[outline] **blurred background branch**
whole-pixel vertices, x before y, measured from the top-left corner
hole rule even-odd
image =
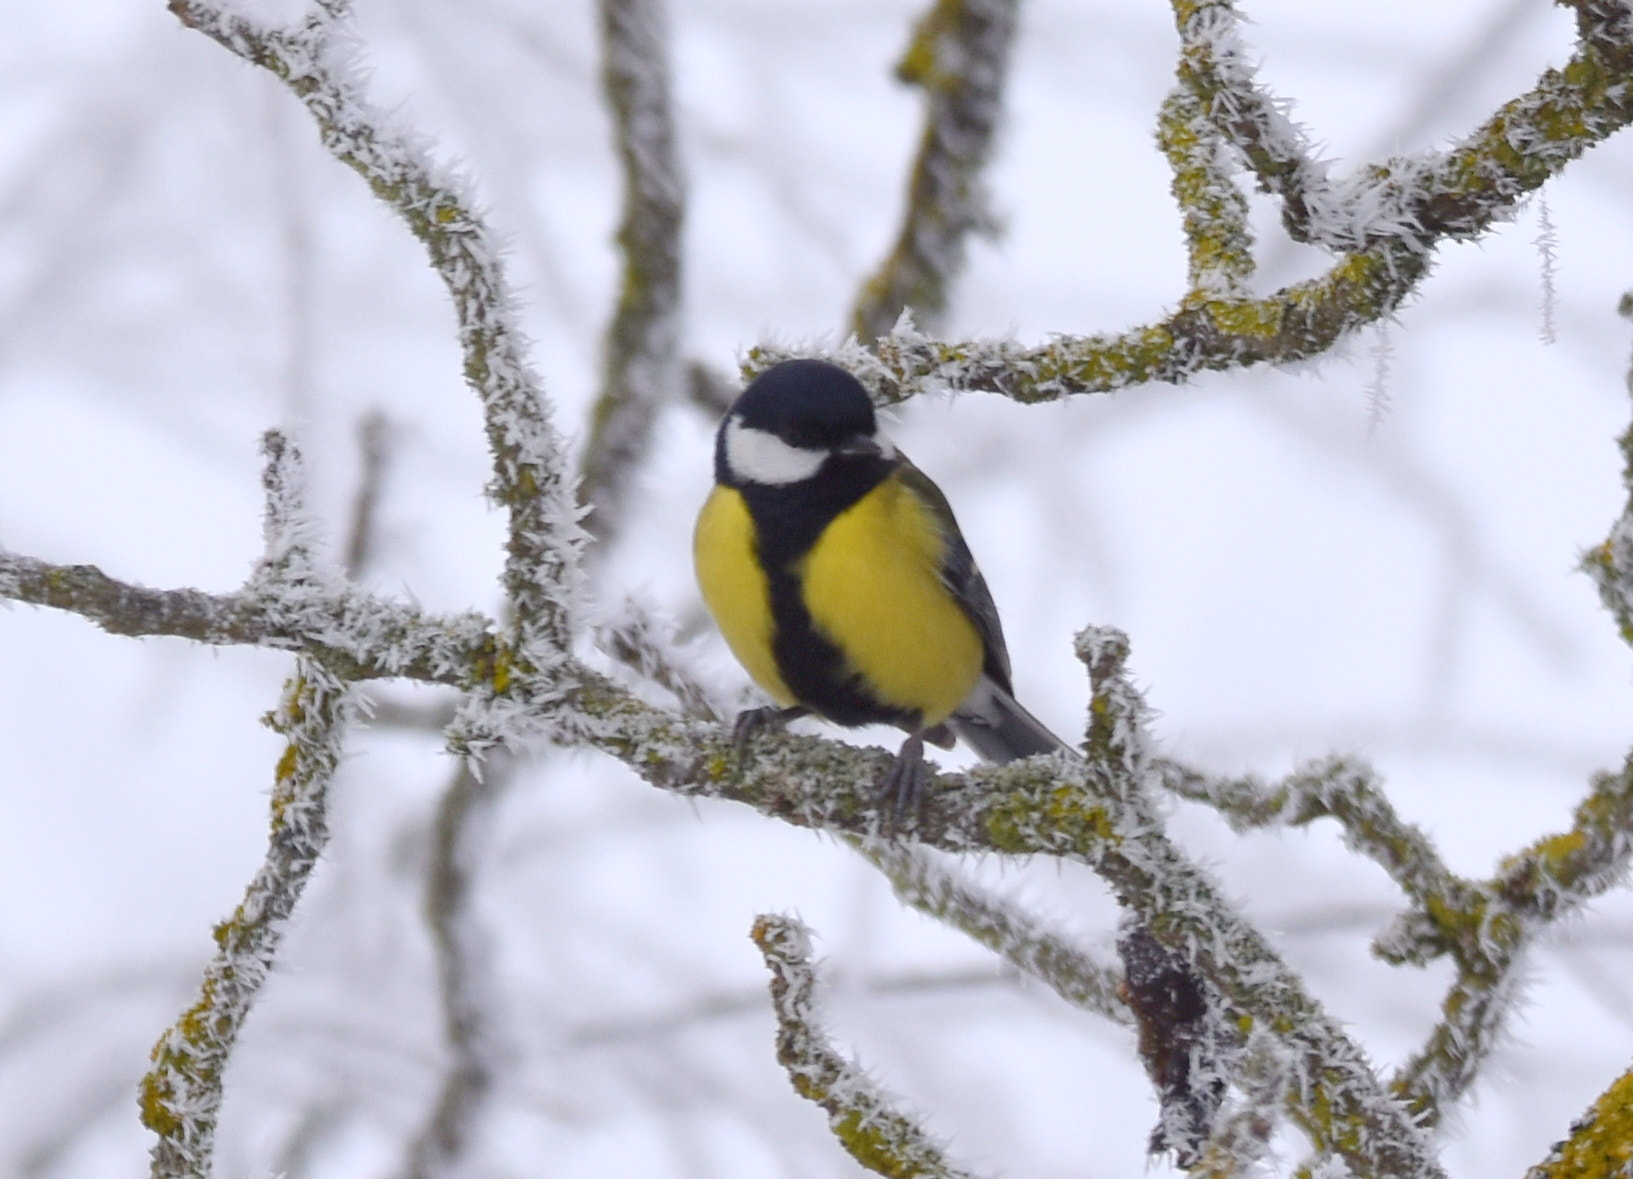
[[[481,864],[491,857],[496,806],[513,777],[513,759],[502,753],[489,758],[479,775],[468,759],[461,760],[439,804],[432,832],[431,861],[423,903],[436,954],[449,1059],[439,1094],[423,1127],[410,1144],[405,1174],[411,1179],[433,1179],[454,1172],[469,1152],[472,1136],[478,1133],[490,1093],[513,1050],[507,1050],[502,1015],[503,1003],[495,961],[494,932],[487,928],[475,902]]]
[[[995,233],[995,216],[989,207],[983,172],[993,149],[1005,104],[1005,90],[1017,21],[1016,0],[936,0],[915,27],[911,42],[896,68],[897,79],[924,91],[925,124],[909,176],[902,225],[890,252],[866,283],[851,314],[850,331],[865,343],[889,334],[905,310],[924,331],[939,332],[951,300],[952,285],[963,269],[967,242],[972,235]]]
[[[682,242],[685,208],[685,185],[679,159],[668,58],[669,37],[663,0],[599,0],[603,85],[612,117],[623,186],[623,209],[616,238],[622,262],[616,306],[603,343],[603,380],[586,439],[579,492],[591,515],[587,525],[604,545],[614,537],[624,501],[635,491],[660,411],[675,400],[682,383]]]

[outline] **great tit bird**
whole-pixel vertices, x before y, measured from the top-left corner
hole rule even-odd
[[[694,565],[703,597],[735,657],[780,708],[751,710],[739,718],[740,734],[760,723],[814,714],[846,727],[886,722],[909,733],[889,774],[881,784],[881,798],[895,818],[922,805],[924,741],[950,748],[961,737],[985,761],[1000,762],[1070,748],[1013,699],[1009,661],[995,604],[942,491],[878,433],[873,405],[860,382],[840,367],[813,358],[780,362],[753,380],[733,403],[717,432],[714,460],[715,486],[701,509],[694,535]]]

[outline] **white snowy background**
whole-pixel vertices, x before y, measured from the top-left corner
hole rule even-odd
[[[1477,875],[1567,817],[1594,769],[1618,766],[1633,736],[1629,655],[1574,562],[1618,513],[1630,327],[1614,310],[1633,277],[1633,141],[1624,132],[1545,189],[1558,263],[1546,312],[1538,204],[1477,244],[1451,246],[1396,324],[1305,370],[1241,373],[1028,409],[983,396],[914,402],[895,415],[895,437],[947,490],[1004,612],[1020,697],[1060,732],[1077,733],[1086,692],[1069,636],[1089,621],[1126,628],[1164,751],[1214,769],[1272,774],[1331,751],[1372,759],[1401,812],[1430,831],[1455,870]],[[259,552],[259,432],[290,428],[310,458],[314,500],[341,544],[359,476],[358,420],[382,410],[391,442],[370,585],[440,610],[495,607],[502,529],[481,496],[488,462],[442,291],[408,232],[325,152],[292,96],[146,0],[7,0],[0,21],[0,544],[158,587],[235,588]],[[1126,1033],[1001,972],[979,948],[894,904],[883,881],[840,844],[733,807],[673,799],[600,758],[539,756],[507,791],[478,877],[479,909],[500,966],[505,1065],[471,1175],[836,1176],[858,1173],[776,1066],[763,967],[746,934],[757,911],[795,910],[818,931],[833,1033],[979,1172],[1047,1179],[1138,1175],[1156,1108]],[[133,1093],[151,1043],[181,1007],[262,850],[277,738],[259,724],[291,663],[281,654],[112,637],[67,614],[0,609],[0,1175],[101,1178],[146,1166]],[[889,77],[920,4],[878,0],[678,0],[670,20],[688,197],[687,353],[726,371],[757,340],[832,342],[857,288],[891,241],[921,114],[918,96]],[[391,1176],[441,1080],[441,1025],[421,896],[433,805],[455,769],[435,736],[378,726],[355,737],[334,798],[333,842],[229,1076],[218,1175]],[[563,0],[360,0],[360,35],[378,99],[468,170],[511,250],[538,366],[567,432],[582,434],[615,276],[616,180],[589,5]],[[1177,40],[1157,0],[1041,0],[1024,6],[1005,129],[990,183],[1003,234],[973,247],[950,332],[1031,340],[1153,321],[1182,293],[1185,257],[1153,129]],[[1263,76],[1340,165],[1448,143],[1568,54],[1571,14],[1538,0],[1346,4],[1247,2]],[[1390,970],[1366,954],[1398,903],[1381,871],[1343,850],[1332,827],[1239,839],[1199,808],[1172,805],[1173,827],[1382,1064],[1404,1059],[1432,1024],[1446,969]],[[1614,893],[1533,961],[1525,1017],[1445,1134],[1453,1175],[1521,1175],[1633,1054],[1633,904]],[[593,583],[608,612],[633,592],[674,619],[712,683],[734,691],[743,678],[699,618],[687,555],[691,514],[707,488],[710,420],[682,405],[666,413],[627,535]],[[1092,876],[1051,863],[987,862],[980,873],[1108,954],[1115,908]],[[1255,197],[1265,288],[1316,272],[1321,258],[1281,241],[1272,204]],[[382,699],[434,705],[433,695],[386,687]]]

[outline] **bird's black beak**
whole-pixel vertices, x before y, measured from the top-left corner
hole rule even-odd
[[[884,450],[877,438],[872,435],[863,435],[859,434],[846,439],[834,448],[834,453],[845,457],[862,458],[879,458],[883,456]]]

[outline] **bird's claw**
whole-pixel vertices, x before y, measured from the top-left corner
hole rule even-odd
[[[923,759],[923,737],[915,733],[907,738],[890,768],[879,782],[876,797],[881,813],[881,833],[887,838],[894,838],[910,814],[915,823],[922,818],[928,789],[926,766]]]
[[[785,708],[772,705],[745,710],[739,713],[733,725],[732,744],[738,755],[742,755],[747,746],[758,733],[767,728],[781,729],[794,719],[807,715],[808,710],[798,706]]]

